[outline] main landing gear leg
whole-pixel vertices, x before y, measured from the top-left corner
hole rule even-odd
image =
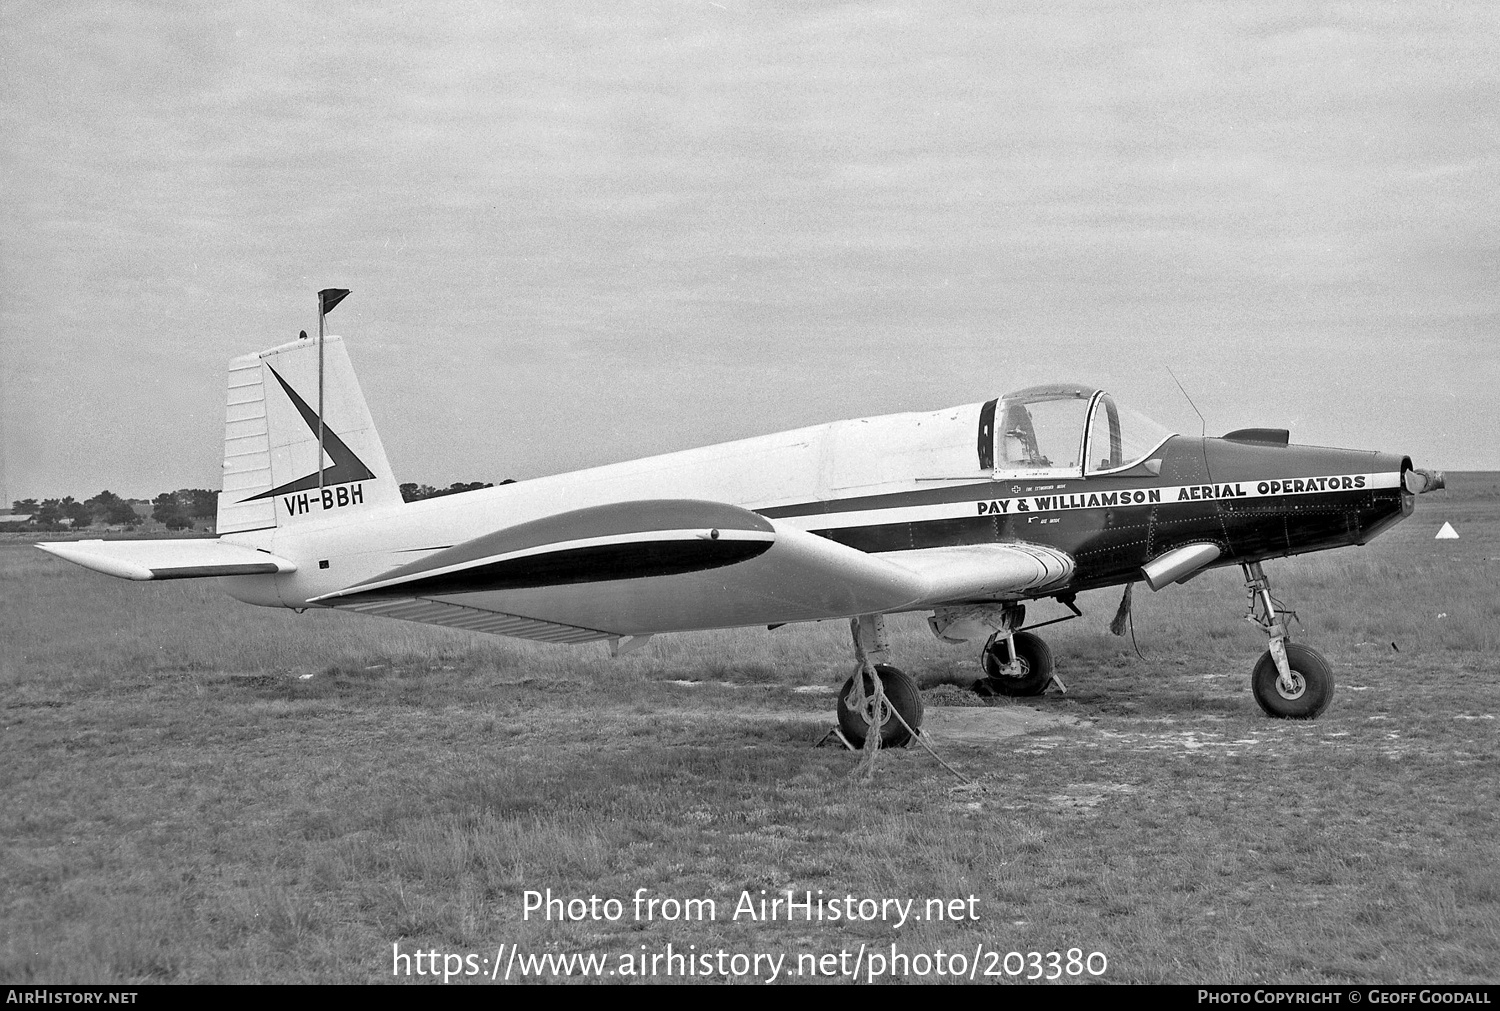
[[[878,729],[878,742],[881,747],[900,746],[910,742],[911,732],[920,730],[923,713],[923,705],[919,689],[912,678],[897,668],[882,662],[890,654],[883,615],[873,614],[852,618],[851,625],[857,669],[840,691],[837,711],[840,730],[855,747],[863,746],[873,727]]]
[[[1249,599],[1246,619],[1261,628],[1270,637],[1269,648],[1256,664],[1252,673],[1252,691],[1262,710],[1270,716],[1291,719],[1312,719],[1320,715],[1332,701],[1334,682],[1329,664],[1320,652],[1311,647],[1290,642],[1284,618],[1288,612],[1278,606],[1270,592],[1269,582],[1259,561],[1242,565]]]
[[[1021,605],[1007,605],[1002,612],[1004,626],[995,632],[987,642],[981,656],[981,665],[986,675],[974,683],[974,690],[981,695],[1019,697],[1041,695],[1055,678],[1053,658],[1049,647],[1043,639],[1030,632],[1014,631],[1024,624],[1025,608]]]

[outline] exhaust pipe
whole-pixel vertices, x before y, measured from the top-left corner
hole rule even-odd
[[[1220,557],[1221,550],[1217,545],[1209,543],[1198,543],[1179,547],[1166,552],[1142,566],[1141,570],[1144,580],[1153,591],[1158,591],[1170,583],[1183,581]]]

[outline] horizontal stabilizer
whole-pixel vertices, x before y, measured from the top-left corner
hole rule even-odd
[[[37,543],[37,547],[66,560],[93,570],[126,579],[143,580],[288,573],[296,571],[295,563],[256,549],[219,540],[173,539],[120,541],[87,540],[66,542]]]

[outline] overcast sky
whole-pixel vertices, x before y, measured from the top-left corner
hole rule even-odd
[[[0,3],[0,499],[219,486],[226,360],[315,330],[317,288],[354,289],[335,313],[398,477],[433,484],[526,477],[841,418],[970,403],[1042,381],[1092,382],[1170,426],[1196,434],[1200,424],[1165,371],[1170,365],[1205,415],[1210,435],[1245,426],[1290,427],[1294,441],[1411,453],[1418,466],[1500,470],[1500,7],[1492,3],[829,3],[691,2],[620,4],[33,3]]]

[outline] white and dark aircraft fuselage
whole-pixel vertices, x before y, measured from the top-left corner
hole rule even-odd
[[[1025,600],[1052,597],[1072,608],[1077,592],[1144,579],[1155,589],[1213,566],[1242,565],[1272,644],[1257,671],[1256,699],[1274,716],[1316,716],[1332,696],[1332,678],[1316,651],[1290,645],[1259,564],[1268,558],[1363,543],[1412,511],[1415,494],[1442,484],[1403,456],[1290,445],[1285,430],[1245,430],[1220,439],[1173,436],[1089,386],[1038,387],[951,409],[843,421],[410,503],[402,499],[341,340],[326,338],[327,393],[321,414],[312,406],[319,374],[316,341],[293,342],[231,363],[217,541],[60,542],[42,547],[83,565],[130,578],[219,577],[228,593],[250,603],[291,608],[328,607],[556,642],[636,643],[661,632],[851,618],[864,672],[885,653],[880,615],[929,610],[933,632],[950,641],[985,637],[985,686],[1004,694],[1036,694],[1051,676],[1050,654],[1023,626]]]

